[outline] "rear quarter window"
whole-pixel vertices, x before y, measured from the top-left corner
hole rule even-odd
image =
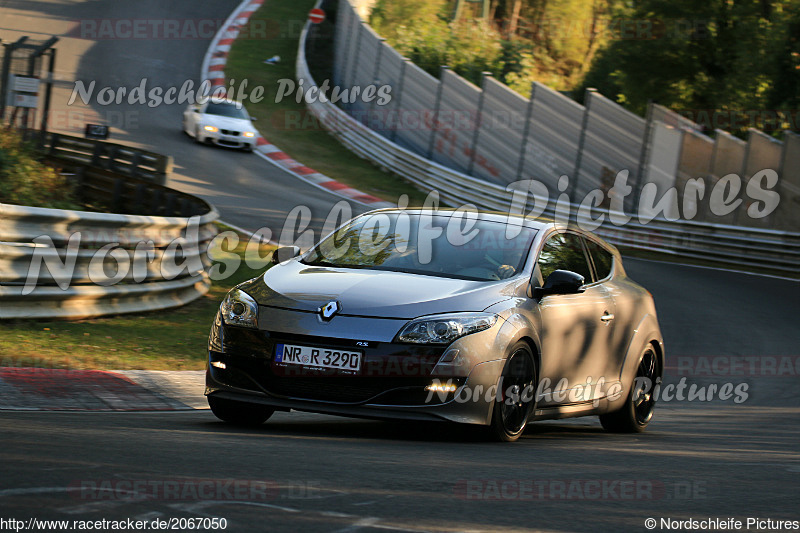
[[[587,239],[585,243],[594,264],[597,276],[597,280],[602,280],[610,275],[613,263],[613,255],[597,243]]]

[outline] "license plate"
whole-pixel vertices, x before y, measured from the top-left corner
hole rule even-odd
[[[347,351],[338,349],[316,348],[305,346],[285,344],[277,344],[276,349],[275,362],[321,368],[355,371],[360,369],[362,358],[362,352]]]

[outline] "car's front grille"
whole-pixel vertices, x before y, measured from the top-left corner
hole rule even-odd
[[[355,341],[347,339],[334,339],[228,327],[224,331],[224,356],[230,369],[238,369],[258,384],[259,388],[277,396],[311,400],[345,403],[361,403],[375,398],[375,402],[397,405],[415,405],[424,404],[427,393],[424,388],[431,383],[431,372],[441,356],[443,349],[437,346],[407,346],[376,342],[367,347],[358,346]],[[275,345],[282,342],[295,343],[308,346],[326,347],[340,347],[364,353],[364,361],[359,375],[344,375],[337,370],[308,368],[295,365],[282,365],[273,361]],[[250,389],[255,383],[245,386],[240,379],[237,387]]]
[[[241,133],[238,131],[236,131],[224,129],[220,129],[220,131],[222,134],[234,136],[237,136]]]
[[[355,377],[347,378],[343,381],[338,378],[328,377],[313,378],[291,377],[277,377],[279,378],[267,379],[268,383],[264,383],[266,389],[275,394],[283,396],[306,399],[347,403],[357,403],[366,401],[387,390],[392,388],[392,385],[382,380]],[[395,380],[394,387],[398,386]]]

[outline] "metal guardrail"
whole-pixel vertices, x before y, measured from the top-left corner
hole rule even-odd
[[[607,222],[614,215],[622,218],[625,213],[616,213],[591,207],[586,214],[595,219],[604,214],[606,222],[593,231],[613,243],[637,249],[669,253],[684,257],[712,260],[725,265],[758,267],[793,275],[800,275],[800,233],[689,221],[674,221],[656,219],[645,225],[633,219],[623,225],[616,226]],[[513,190],[472,177],[429,160],[394,143],[365,126],[327,100],[323,102],[318,99],[306,102],[306,107],[338,140],[353,152],[387,170],[395,173],[425,190],[437,190],[442,199],[453,205],[471,204],[484,209],[508,212],[512,204]],[[305,53],[305,46],[310,24],[306,23],[301,35],[296,62],[296,77],[305,81],[306,95],[310,87],[317,85],[308,68]],[[550,201],[541,215],[556,218],[554,207]],[[589,221],[586,216],[578,216],[571,219],[584,224]],[[580,205],[570,204],[570,213],[579,213]],[[526,205],[526,213],[534,208],[533,197]]]
[[[172,157],[137,149],[122,145],[55,133],[46,133],[41,141],[42,148],[48,156],[86,165],[99,169],[103,169],[132,178],[142,179],[163,185],[172,169],[173,163]]]
[[[78,181],[81,198],[90,203],[99,203],[131,214],[113,214],[52,209],[0,204],[0,319],[41,318],[78,318],[158,310],[183,305],[207,293],[211,284],[207,271],[210,266],[206,250],[218,231],[213,222],[219,217],[217,211],[203,200],[141,179],[132,178],[57,157],[49,162],[58,164]]]

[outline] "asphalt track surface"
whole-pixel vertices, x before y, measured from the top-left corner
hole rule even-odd
[[[654,293],[671,365],[691,359],[685,375],[669,369],[672,382],[686,375],[695,384],[747,383],[748,401],[662,402],[647,433],[633,436],[605,434],[595,418],[534,424],[517,444],[505,445],[483,442],[464,429],[445,425],[384,423],[296,413],[276,415],[258,430],[233,428],[217,422],[209,412],[123,413],[3,412],[0,418],[0,518],[90,520],[216,517],[228,519],[228,531],[544,530],[565,531],[645,531],[645,518],[726,518],[799,519],[800,423],[797,316],[800,284],[783,280],[627,259],[628,273]],[[84,123],[97,116],[118,120],[112,139],[175,156],[175,171],[169,185],[210,199],[229,222],[253,231],[264,226],[280,231],[287,211],[298,204],[311,207],[317,228],[337,198],[249,154],[195,145],[180,133],[181,107],[142,108],[65,106],[74,79],[97,80],[97,86],[136,86],[144,76],[153,84],[180,86],[187,79],[196,80],[208,40],[91,40],[75,38],[76,22],[83,19],[225,19],[238,1],[0,0],[0,35],[5,41],[36,33],[60,35],[57,77],[61,80],[54,95],[55,129],[79,135]],[[697,362],[729,364],[736,358],[756,363],[710,376]],[[153,489],[142,498],[128,498],[120,481],[147,481]],[[219,493],[213,498],[192,498],[190,490],[209,480]],[[242,499],[224,483],[235,479],[259,490]],[[156,492],[174,482],[190,495]],[[777,375],[770,369],[793,360],[794,370]],[[91,492],[92,483],[113,491]]]

